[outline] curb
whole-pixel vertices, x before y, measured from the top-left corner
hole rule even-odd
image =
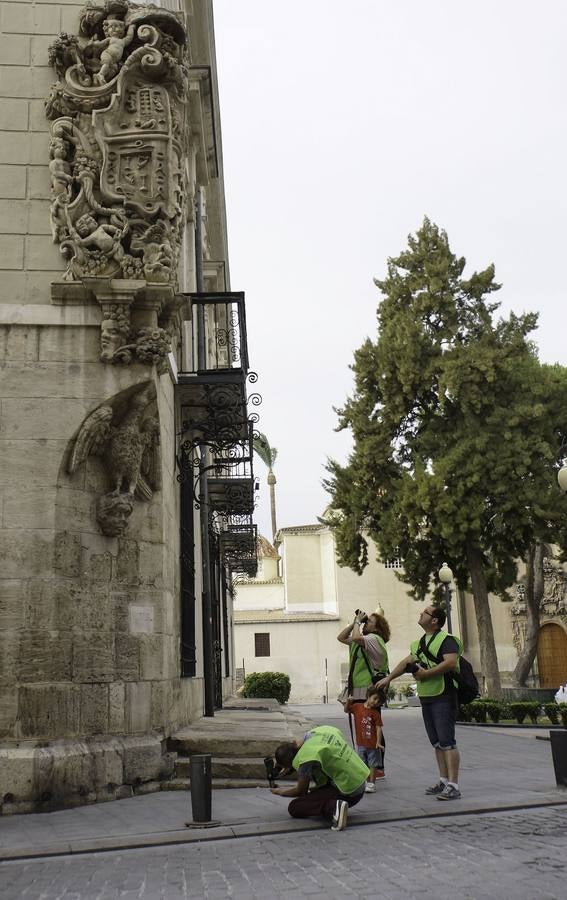
[[[468,722],[457,720],[456,725],[468,727],[485,727],[506,729],[539,730],[551,731],[556,730],[565,730],[565,726],[561,725],[541,725],[529,723],[522,724],[516,723],[500,723],[484,722],[480,723],[476,722]]]
[[[217,826],[208,831],[189,832],[185,829],[134,836],[119,836],[107,838],[77,840],[72,842],[53,843],[33,848],[19,848],[0,850],[0,863],[6,862],[70,856],[185,844],[277,834],[283,834],[319,830],[328,830],[328,825],[317,821],[282,820],[281,822],[252,822]],[[555,798],[550,800],[516,804],[490,805],[447,812],[445,807],[437,812],[425,812],[421,810],[409,810],[393,815],[382,817],[372,814],[359,814],[356,819],[349,823],[349,827],[358,827],[416,820],[451,818],[502,812],[553,807],[567,807],[567,796],[565,800]]]

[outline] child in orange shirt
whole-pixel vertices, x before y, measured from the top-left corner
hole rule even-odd
[[[375,785],[376,779],[384,778],[384,742],[380,709],[385,702],[385,694],[383,690],[371,685],[367,692],[367,698],[365,702],[356,702],[349,697],[344,711],[354,716],[355,725],[356,749],[359,756],[364,761],[371,771],[365,789],[368,793],[375,792]]]

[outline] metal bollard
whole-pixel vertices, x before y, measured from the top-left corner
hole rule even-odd
[[[550,737],[553,763],[555,772],[556,782],[558,786],[567,787],[567,730],[550,730]]]
[[[211,767],[212,759],[211,754],[200,754],[191,756],[190,761],[191,800],[193,821],[186,823],[187,827],[202,828],[213,827],[221,823],[211,818],[212,810],[212,784]]]

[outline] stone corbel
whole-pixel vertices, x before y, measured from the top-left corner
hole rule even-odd
[[[87,291],[92,294],[100,305],[102,313],[100,345],[101,350],[100,359],[104,362],[129,364],[133,358],[131,310],[136,298],[145,288],[145,282],[136,280],[89,278],[83,278],[82,281]]]
[[[134,361],[147,364],[155,364],[160,374],[167,370],[166,360],[171,348],[172,338],[180,327],[179,311],[182,304],[182,297],[176,293],[171,285],[161,284],[149,284],[144,280],[85,277],[79,282],[56,282],[51,285],[52,303],[63,306],[89,305],[94,301],[100,305],[102,315],[101,326],[101,362],[115,364],[128,364]]]
[[[173,301],[174,293],[168,285],[149,285],[143,281],[112,279],[105,283],[100,279],[84,279],[85,286],[94,295],[102,310],[101,333],[101,361],[113,364],[128,364],[134,361],[156,365],[160,374],[166,370],[166,358],[171,349],[171,337],[168,331],[159,324],[160,313]]]

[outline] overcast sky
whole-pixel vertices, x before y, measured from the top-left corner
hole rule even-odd
[[[345,460],[351,442],[345,434],[336,434],[334,406],[340,406],[352,389],[352,352],[369,336],[376,337],[375,318],[379,295],[372,278],[384,275],[387,257],[399,254],[426,215],[447,231],[453,252],[466,257],[468,273],[494,262],[503,312],[538,310],[541,318],[535,336],[542,360],[567,364],[565,242],[567,238],[566,180],[567,4],[564,0],[358,0],[214,0],[232,289],[245,291],[251,365],[259,374],[261,429],[280,453],[276,462],[278,526],[313,523],[328,501],[321,484],[327,456]],[[270,537],[268,489],[263,464],[255,462],[262,486],[256,518],[262,532]]]

